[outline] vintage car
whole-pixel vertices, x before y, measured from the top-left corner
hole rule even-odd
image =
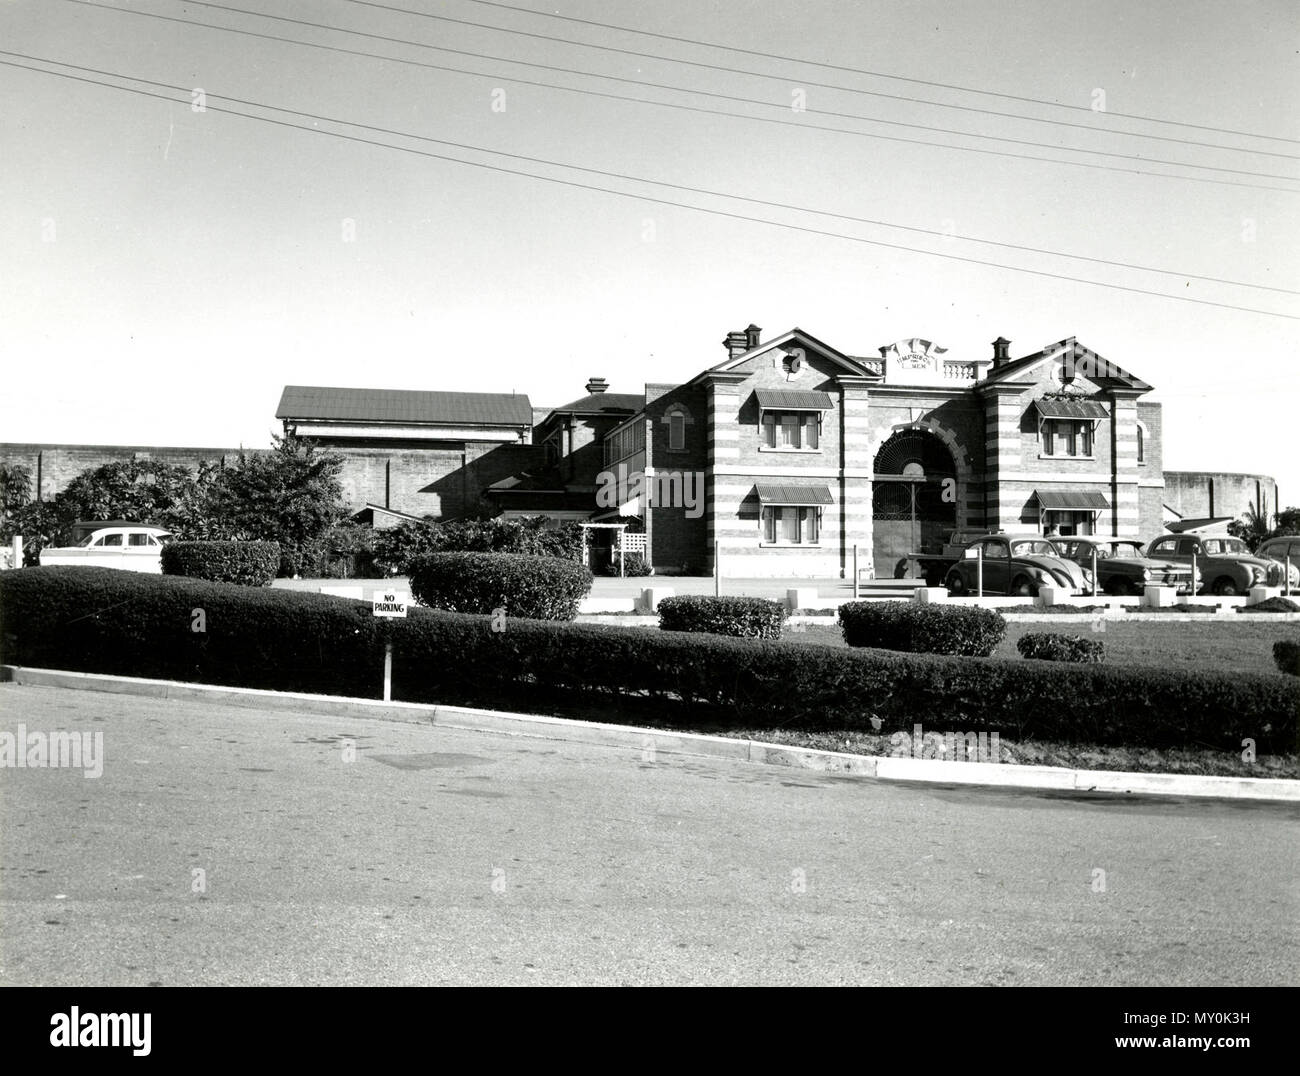
[[[968,544],[962,556],[947,573],[943,583],[953,596],[975,594],[980,583],[980,557],[982,553],[982,592],[986,595],[1036,596],[1040,586],[1064,587],[1079,595],[1091,590],[1091,575],[1080,564],[1065,558],[1052,539],[1029,535],[988,534]]]
[[[1190,564],[1179,564],[1165,560],[1146,558],[1141,540],[1121,538],[1113,535],[1089,535],[1058,538],[1053,540],[1066,557],[1091,570],[1095,559],[1098,590],[1113,595],[1140,595],[1149,586],[1171,586],[1179,594],[1195,593]]]
[[[123,524],[103,527],[91,531],[78,545],[66,547],[49,547],[42,549],[39,560],[40,566],[84,566],[107,567],[161,575],[161,550],[172,534],[164,528],[138,524]]]
[[[1300,535],[1274,537],[1263,542],[1254,553],[1258,557],[1275,561],[1285,567],[1288,561],[1291,569],[1291,585],[1294,590],[1300,583],[1297,579],[1297,575],[1300,571]]]
[[[1254,555],[1242,540],[1229,536],[1183,533],[1164,535],[1152,540],[1146,554],[1155,559],[1190,565],[1194,557],[1201,587],[1198,592],[1226,596],[1245,594],[1254,586],[1277,586],[1283,582],[1284,566],[1277,561]],[[1300,581],[1300,573],[1293,569],[1292,586]]]

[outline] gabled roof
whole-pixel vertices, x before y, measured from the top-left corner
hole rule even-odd
[[[879,377],[856,360],[827,345],[811,335],[796,327],[773,339],[762,342],[756,347],[728,359],[705,372],[723,372],[731,370],[753,358],[774,348],[793,343],[812,349],[843,368],[847,372],[857,376]]]
[[[1065,354],[1073,357],[1076,372],[1099,386],[1125,388],[1143,392],[1152,390],[1152,386],[1123,370],[1113,362],[1098,355],[1077,342],[1076,338],[1068,337],[1032,354],[989,369],[987,375],[980,385],[985,385],[1016,380],[1041,362],[1054,360]]]
[[[528,396],[520,394],[372,389],[288,385],[284,389],[275,417],[288,420],[447,425],[532,426],[532,409]]]

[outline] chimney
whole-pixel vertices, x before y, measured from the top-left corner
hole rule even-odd
[[[1001,336],[991,344],[994,350],[993,363],[993,368],[996,369],[1006,364],[1010,361],[1009,354],[1010,341]]]
[[[590,394],[598,394],[606,392],[608,385],[606,379],[598,377],[592,377],[586,384],[586,391]]]
[[[747,350],[751,350],[759,346],[760,341],[761,329],[756,325],[751,322],[745,331],[747,346]]]
[[[730,356],[734,358],[750,350],[749,341],[749,335],[747,331],[735,331],[729,332],[723,343]]]

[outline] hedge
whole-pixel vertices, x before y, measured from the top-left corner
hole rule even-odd
[[[783,604],[772,600],[746,597],[715,597],[689,595],[668,597],[659,602],[660,629],[666,631],[695,632],[776,640],[780,638],[787,611]]]
[[[573,562],[552,557],[489,553],[436,553],[417,558],[409,564],[411,591],[425,606],[453,612],[487,614],[504,607],[507,616],[546,620],[572,620],[577,614],[579,604],[590,590],[593,580],[590,570]]]
[[[542,516],[512,519],[462,520],[445,522],[434,520],[406,521],[393,528],[379,530],[375,534],[373,561],[378,568],[393,574],[407,574],[414,559],[434,553],[449,552],[487,552],[556,557],[581,564],[586,532],[576,523],[565,523],[555,528]]]
[[[652,708],[658,722],[681,726],[768,727],[872,731],[874,717],[906,728],[919,721],[938,729],[997,731],[1005,738],[1162,748],[1195,746],[1239,753],[1242,739],[1253,738],[1263,753],[1295,752],[1300,681],[1284,676],[950,657],[513,619],[497,632],[492,618],[412,608],[407,619],[373,618],[367,605],[346,599],[275,589],[239,588],[187,579],[92,568],[50,567],[0,573],[0,660],[13,664],[262,688],[379,698],[385,642],[393,645],[393,697],[398,700],[510,707],[537,712],[577,705],[607,721],[627,721],[640,704]]]
[[[898,601],[883,602],[859,601],[839,606],[839,623],[846,644],[851,647],[870,647],[908,652],[987,657],[994,651],[1005,635],[1007,621],[995,610]]]
[[[1275,642],[1273,648],[1273,655],[1275,663],[1281,672],[1293,675],[1300,676],[1300,642],[1286,640]]]
[[[1104,646],[1102,641],[1086,637],[1044,632],[1034,632],[1023,635],[1016,643],[1019,653],[1025,658],[1030,659],[1087,663],[1098,663],[1104,659]]]
[[[279,543],[264,541],[209,541],[173,541],[164,546],[161,555],[162,574],[182,576],[210,581],[267,587],[275,577],[282,561]]]

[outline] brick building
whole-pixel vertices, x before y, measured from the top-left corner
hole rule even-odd
[[[847,355],[796,328],[762,343],[756,325],[726,337],[727,359],[681,385],[647,385],[644,407],[610,431],[603,444],[606,473],[646,476],[642,496],[605,515],[644,518],[650,560],[658,571],[711,570],[715,543],[727,576],[835,577],[850,573],[855,544],[862,563],[885,575],[909,551],[937,547],[953,529],[1034,533],[1053,525],[1063,533],[1107,533],[1150,538],[1164,529],[1160,404],[1143,399],[1152,387],[1071,338],[1013,360],[1008,340],[995,341],[989,357],[960,357],[921,339],[898,341],[870,357]],[[694,474],[703,482],[703,511],[684,503]]]

